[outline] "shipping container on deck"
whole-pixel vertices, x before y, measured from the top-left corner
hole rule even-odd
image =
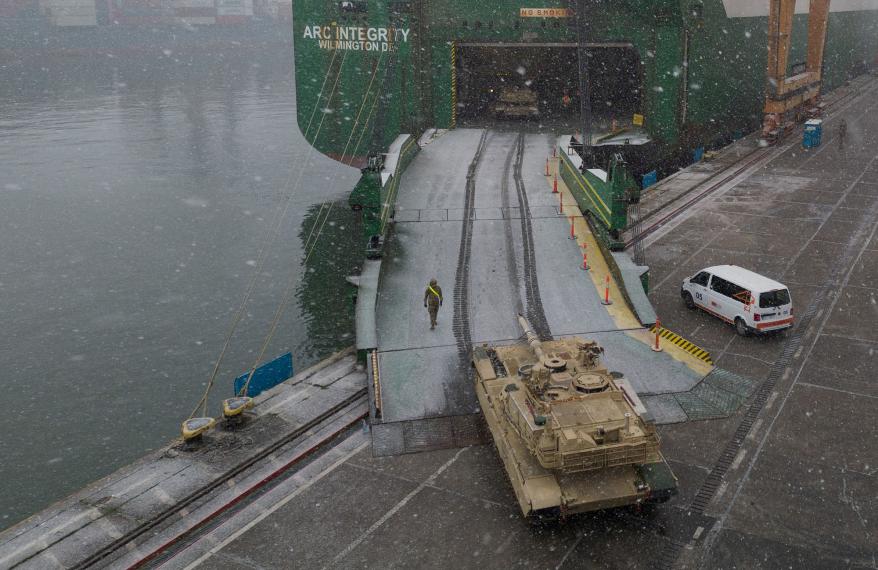
[[[290,22],[292,19],[292,2],[285,0],[254,0],[254,16],[264,19],[269,19],[284,22]]]
[[[0,3],[0,18],[6,19],[27,17],[39,12],[39,4],[38,0],[5,0]]]
[[[292,22],[293,14],[293,7],[292,2],[277,2],[277,15],[276,17],[279,21]]]

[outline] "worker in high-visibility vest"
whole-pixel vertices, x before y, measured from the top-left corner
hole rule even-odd
[[[424,307],[428,309],[431,325],[431,330],[436,328],[438,311],[442,304],[443,300],[441,288],[438,285],[436,279],[432,279],[425,291],[424,296]]]

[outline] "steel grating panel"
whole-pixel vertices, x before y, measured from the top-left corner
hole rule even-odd
[[[755,380],[717,368],[689,391],[663,395],[659,398],[652,397],[648,402],[656,411],[656,423],[671,423],[688,420],[693,421],[722,418],[727,417],[736,411],[749,397],[757,386]],[[675,404],[681,413],[687,417],[679,420],[675,409]]]
[[[692,393],[705,402],[718,410],[718,412],[724,415],[728,415],[738,408],[744,401],[745,397],[714,387],[713,385],[702,382],[692,390]]]
[[[490,443],[490,436],[481,414],[469,414],[471,415],[447,416],[394,422],[372,424],[372,446],[373,456],[387,456],[455,448]]]
[[[755,391],[757,384],[754,380],[722,369],[716,368],[700,382],[688,391],[647,395],[642,395],[641,398],[656,424],[660,425],[727,417],[736,411]]]
[[[690,421],[713,419],[722,418],[728,415],[710,403],[702,399],[695,394],[694,391],[685,392],[673,395]]]
[[[689,419],[687,415],[673,394],[658,394],[660,395],[646,396],[640,398],[643,402],[656,424],[661,425],[685,422]]]
[[[371,425],[372,443],[372,450],[373,456],[379,457],[397,455],[405,453],[403,426],[404,421],[384,424],[378,423]]]
[[[451,419],[446,417],[403,422],[404,424],[405,453],[424,451],[429,451],[454,447],[454,435]]]
[[[752,379],[738,375],[723,369],[715,368],[704,380],[704,382],[717,388],[743,397],[745,399],[756,389],[756,382]]]

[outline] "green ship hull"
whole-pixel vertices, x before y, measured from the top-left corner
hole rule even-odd
[[[762,120],[767,46],[767,17],[730,17],[723,0],[624,0],[589,4],[578,8],[569,3],[547,0],[531,7],[507,0],[483,3],[454,0],[392,1],[366,0],[350,1],[296,0],[293,21],[299,127],[316,150],[345,163],[361,166],[366,155],[387,147],[401,132],[416,136],[429,127],[448,128],[490,119],[490,97],[506,85],[525,85],[538,91],[543,107],[540,123],[566,114],[568,123],[554,126],[564,132],[580,131],[580,72],[589,74],[590,104],[597,129],[623,128],[639,121],[650,140],[649,160],[657,163],[757,128]],[[831,13],[825,55],[824,88],[831,89],[862,71],[875,60],[878,49],[878,11],[851,11]],[[796,15],[790,62],[805,60],[808,15]],[[576,50],[580,42],[587,44],[587,52]]]

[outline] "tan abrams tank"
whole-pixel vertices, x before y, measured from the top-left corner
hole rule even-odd
[[[677,492],[677,480],[659,451],[659,438],[653,423],[643,418],[649,415],[628,382],[611,374],[599,363],[603,348],[596,343],[578,338],[540,342],[525,319],[519,317],[528,342],[507,346],[478,346],[473,351],[476,391],[484,414],[524,515],[549,516],[553,517],[626,505],[664,502]]]
[[[528,88],[515,86],[502,89],[494,108],[494,112],[497,117],[534,117],[539,116],[538,98],[535,92]]]

